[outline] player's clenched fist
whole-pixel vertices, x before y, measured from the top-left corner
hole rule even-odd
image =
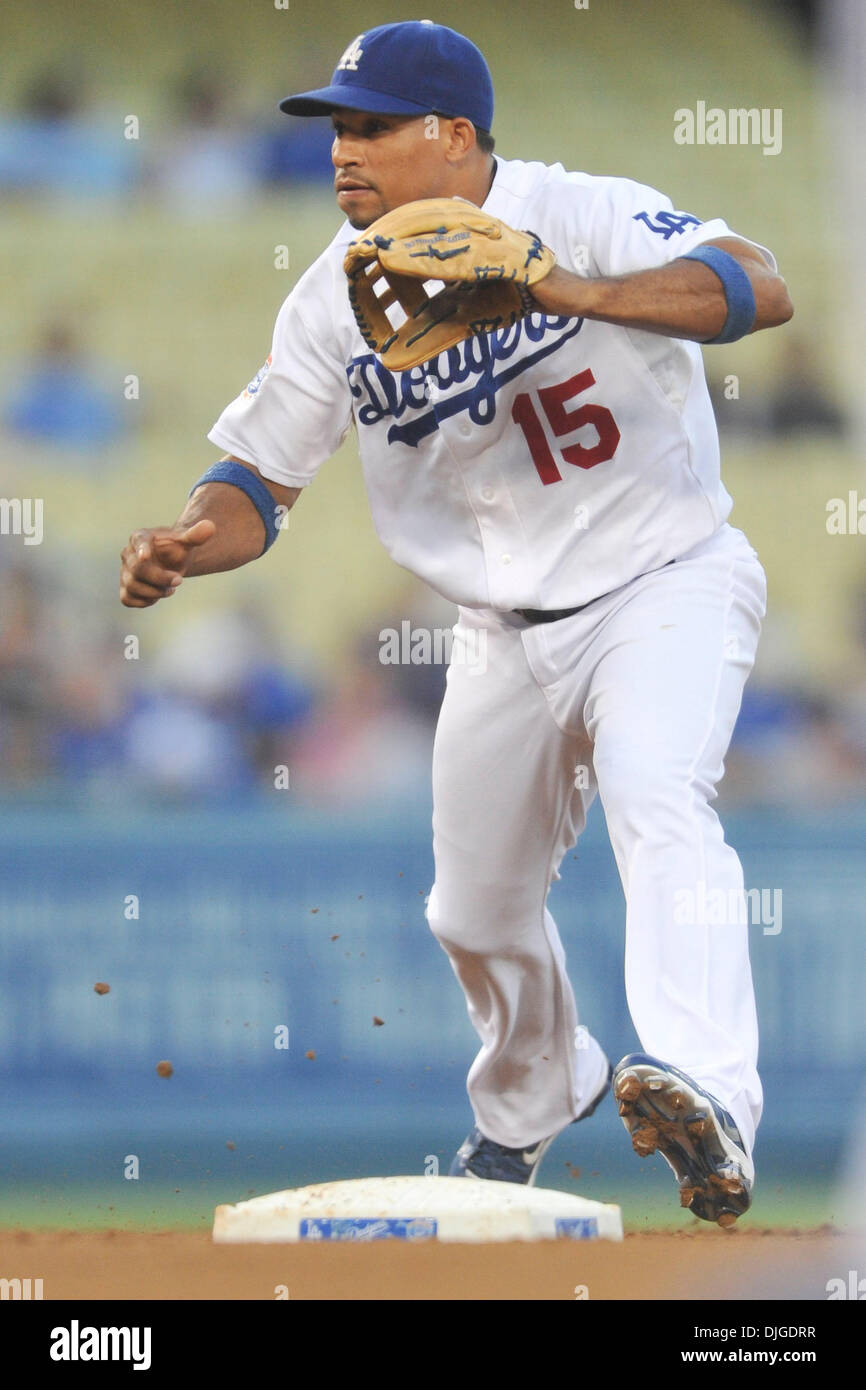
[[[173,594],[188,571],[193,553],[214,535],[216,527],[212,520],[203,519],[188,527],[143,529],[133,533],[121,554],[120,600],[126,607],[147,607]]]

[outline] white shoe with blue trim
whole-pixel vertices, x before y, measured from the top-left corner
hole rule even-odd
[[[620,1115],[632,1141],[635,1152],[642,1158],[659,1151],[679,1181],[680,1203],[702,1219],[730,1228],[750,1206],[755,1174],[753,1164],[733,1118],[712,1095],[676,1067],[637,1052],[622,1059],[613,1071],[613,1088]]]

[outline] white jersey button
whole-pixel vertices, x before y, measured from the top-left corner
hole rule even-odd
[[[501,563],[504,565],[510,565],[512,562],[512,555],[506,553],[501,556]]]
[[[485,486],[481,492],[482,499],[486,502],[491,502],[494,500],[495,494],[493,487]]]

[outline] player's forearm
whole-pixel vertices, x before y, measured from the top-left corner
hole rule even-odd
[[[193,493],[176,523],[176,529],[185,529],[204,519],[213,521],[216,529],[213,536],[191,553],[186,571],[187,576],[198,576],[235,569],[259,557],[263,552],[265,541],[264,525],[255,506],[245,493],[230,484],[219,482],[205,483]]]
[[[301,489],[283,485],[264,478],[257,467],[228,454],[205,476],[208,480],[195,487],[176,525],[181,530],[203,520],[214,522],[215,532],[190,555],[186,575],[193,576],[221,572],[237,568],[261,556],[285,524],[285,518],[300,494]],[[210,474],[221,470],[232,475],[234,480],[210,479]]]
[[[717,337],[726,322],[728,310],[723,285],[712,269],[698,261],[676,260],[664,266],[619,277],[582,278],[558,266],[533,289],[533,297],[546,312],[572,317],[582,317],[671,336],[703,341]],[[756,313],[752,332],[787,322],[793,311],[784,281],[756,259],[737,258],[749,277],[755,297]]]
[[[186,577],[215,573],[236,568],[262,555],[273,541],[301,490],[266,481],[254,466],[229,456],[213,466],[198,481],[175,527],[144,528],[133,532],[121,553],[120,600],[126,607],[145,608],[174,595]]]

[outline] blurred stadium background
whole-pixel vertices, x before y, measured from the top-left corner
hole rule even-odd
[[[358,28],[408,16],[381,4],[152,0],[31,6],[6,0],[0,85],[0,179],[5,312],[0,323],[0,468],[3,498],[44,500],[42,543],[0,535],[0,857],[0,1221],[50,1224],[209,1221],[213,1201],[344,1174],[416,1172],[447,1161],[469,1122],[462,1082],[476,1043],[446,961],[426,931],[422,903],[431,883],[429,757],[444,668],[380,664],[384,628],[449,628],[454,612],[388,560],[371,527],[352,438],[296,506],[287,533],[261,565],[184,585],[176,603],[137,613],[117,602],[117,554],[132,528],[174,521],[190,485],[215,456],[204,434],[267,356],[275,313],[294,282],[336,231],[326,122],[292,122],[275,109],[282,95],[324,82]],[[855,273],[857,110],[846,103],[863,52],[857,4],[710,3],[440,4],[433,17],[470,35],[488,56],[497,92],[497,152],[648,182],[703,218],[715,215],[774,250],[797,309],[790,327],[707,353],[734,512],[768,569],[771,613],[731,754],[721,804],[750,886],[783,892],[782,930],[751,929],[767,1093],[756,1222],[838,1219],[836,1186],[863,1056],[861,942],[866,816],[866,568],[861,535],[828,533],[828,502],[863,495],[862,286]],[[622,898],[599,812],[553,896],[584,1018],[615,1056],[634,1044],[622,993]],[[544,1181],[620,1201],[635,1222],[678,1221],[662,1164],[637,1166],[611,1106],[587,1130],[556,1144]],[[677,145],[673,112],[696,103],[783,111],[783,149]],[[175,1064],[169,1082],[154,1073],[161,1057]],[[123,1177],[129,1155],[139,1157],[138,1181]],[[274,788],[278,765],[290,769],[289,789]],[[289,1028],[288,1050],[273,1046],[279,1025]]]

